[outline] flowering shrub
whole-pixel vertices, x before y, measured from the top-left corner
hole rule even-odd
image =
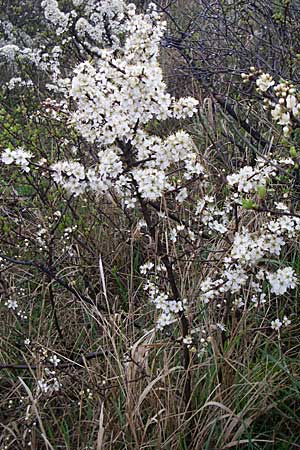
[[[2,135],[3,195],[11,199],[11,211],[3,201],[1,267],[5,278],[3,293],[5,314],[16,319],[20,327],[25,366],[37,371],[34,384],[21,383],[27,396],[26,422],[37,419],[36,401],[49,403],[65,390],[71,398],[75,374],[59,372],[66,367],[84,368],[90,359],[107,357],[107,368],[116,353],[120,361],[107,377],[105,368],[97,381],[91,371],[91,383],[108,397],[100,395],[102,407],[115,387],[114,380],[126,386],[126,412],[131,428],[135,418],[143,424],[138,431],[131,429],[136,448],[142,448],[145,436],[141,429],[157,422],[165,407],[145,424],[140,409],[148,393],[146,386],[138,402],[133,384],[149,377],[165,403],[166,382],[173,383],[173,372],[180,371],[180,402],[173,407],[186,418],[187,445],[199,445],[190,433],[198,427],[192,416],[202,410],[196,398],[200,365],[222,354],[235,335],[234,327],[250,326],[255,339],[275,340],[276,345],[292,325],[289,299],[298,284],[297,267],[289,253],[300,232],[299,201],[291,195],[297,184],[299,155],[294,145],[288,154],[280,148],[256,155],[255,160],[230,170],[216,171],[192,129],[202,112],[200,101],[192,96],[176,98],[169,94],[159,61],[161,42],[168,26],[154,4],[150,4],[146,12],[139,12],[135,5],[119,1],[74,0],[71,10],[62,11],[56,0],[43,0],[42,5],[45,17],[60,43],[45,53],[45,48],[21,49],[14,44],[3,45],[0,54],[11,60],[24,55],[43,76],[42,94],[35,74],[31,78],[13,77],[2,86],[2,95],[28,95],[28,105],[15,112],[26,118],[24,127],[13,127],[9,110],[1,113],[14,133]],[[272,76],[252,68],[249,74],[242,74],[244,81],[253,82],[272,118],[288,138],[298,125],[298,96],[296,87],[284,80],[276,84]],[[53,321],[56,349],[48,351],[47,332],[38,334],[31,321],[37,305],[50,304],[45,322]],[[157,374],[149,362],[150,349],[170,344],[174,346],[171,367]],[[82,380],[78,395],[81,415],[84,392],[88,392],[86,400],[91,403],[94,398]],[[73,315],[62,330],[59,318],[75,304]],[[66,50],[73,46],[78,54],[67,63]],[[74,339],[73,326],[84,323],[82,332]],[[240,439],[247,432],[246,425],[236,431],[235,439]],[[87,340],[91,342],[91,352],[82,355]],[[44,328],[39,316],[38,328]],[[61,301],[63,291],[67,301]]]

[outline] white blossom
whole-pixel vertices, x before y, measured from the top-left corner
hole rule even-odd
[[[276,272],[267,274],[267,278],[271,286],[271,292],[277,295],[282,295],[286,293],[288,289],[292,289],[296,287],[297,278],[294,271],[291,267],[286,267],[282,269],[278,269]]]
[[[282,323],[278,318],[274,320],[271,323],[271,328],[275,330],[275,331],[279,331],[282,326]]]
[[[275,82],[269,74],[265,73],[263,73],[257,78],[256,83],[258,90],[262,92],[266,92],[271,86],[274,86]]]

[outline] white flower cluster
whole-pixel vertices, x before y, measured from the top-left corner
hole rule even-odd
[[[4,58],[10,65],[11,72],[14,74],[10,81],[4,84],[11,90],[17,85],[28,87],[32,87],[32,80],[18,79],[21,77],[15,75],[24,73],[21,65],[13,63],[23,61],[28,65],[34,65],[38,70],[49,71],[53,74],[54,72],[59,73],[59,60],[61,56],[61,50],[58,54],[59,45],[54,45],[53,49],[49,51],[49,42],[45,43],[44,35],[44,31],[41,30],[42,36],[38,35],[33,38],[22,29],[15,27],[12,23],[0,21],[4,34],[4,39],[0,43],[0,59]],[[56,0],[45,0],[41,2],[44,7],[46,15],[50,22],[52,20],[58,33],[67,26],[67,18],[68,14],[65,14],[60,11]],[[26,79],[31,71],[26,70]]]
[[[218,288],[224,283],[222,279],[216,279],[214,280],[209,276],[201,283],[200,288],[200,298],[204,303],[208,303],[215,298],[218,292]]]
[[[55,26],[56,32],[58,35],[62,33],[67,29],[69,20],[69,14],[64,13],[59,9],[58,2],[55,0],[43,0],[41,4],[41,5],[44,9],[45,18],[54,26]]]
[[[140,267],[140,272],[145,275],[151,276],[152,282],[148,279],[143,289],[149,294],[149,299],[155,306],[159,313],[156,323],[158,329],[162,329],[167,326],[173,323],[176,319],[176,314],[177,314],[184,310],[184,305],[186,304],[186,300],[173,299],[167,294],[160,291],[155,281],[158,281],[158,277],[157,273],[165,270],[164,266],[158,265],[155,268],[153,262],[148,262]],[[153,273],[154,269],[156,273]]]
[[[267,73],[262,73],[257,79],[256,81],[257,89],[260,92],[266,92],[270,87],[274,86],[275,82],[272,77],[272,76]]]
[[[43,228],[39,223],[38,225],[38,229],[36,232],[36,241],[39,246],[39,251],[43,251],[47,249],[48,248],[47,235],[47,229]]]
[[[282,235],[286,234],[289,238],[295,237],[296,233],[300,232],[300,218],[298,217],[287,215],[283,215],[274,220],[269,221],[266,225],[266,228],[273,233],[279,236]]]
[[[243,286],[248,285],[249,289],[254,293],[251,298],[251,302],[256,306],[265,303],[265,295],[263,292],[263,284],[266,280],[270,286],[270,293],[277,295],[284,295],[288,290],[296,287],[297,279],[294,269],[290,267],[281,268],[274,272],[269,271],[265,264],[272,256],[279,257],[282,249],[286,244],[286,238],[290,238],[295,237],[300,230],[300,219],[297,217],[283,215],[274,220],[269,221],[263,224],[259,232],[250,232],[245,228],[235,233],[229,256],[224,259],[223,266],[220,271],[220,275],[216,276],[214,280],[209,276],[200,284],[200,297],[203,302],[207,303],[227,293],[236,294],[240,292]],[[235,306],[240,307],[246,303],[240,297],[235,300]]]
[[[116,48],[120,45],[119,37],[125,30],[123,25],[126,7],[123,0],[88,0],[84,2],[80,0],[74,0],[73,4],[75,8],[68,12],[64,12],[60,9],[58,0],[44,0],[40,3],[44,11],[44,15],[49,24],[54,28],[57,35],[64,33],[64,37],[60,40],[60,44],[63,45],[74,40],[73,32],[76,30],[76,39],[81,40],[82,47],[78,41],[76,45],[83,50],[88,44],[86,38],[93,44],[89,46],[96,51],[95,44],[102,46],[106,44]],[[34,64],[38,69],[51,72],[51,77],[55,79],[55,84],[48,83],[48,86],[53,89],[59,90],[57,84],[63,82],[58,80],[61,52],[59,45],[55,45],[52,50],[48,50],[49,46],[47,42],[47,52],[43,38],[34,40],[27,34],[23,31],[16,30],[10,22],[4,21],[0,21],[6,39],[0,43],[0,58],[3,57],[10,62],[14,62],[17,58],[23,59]],[[26,46],[22,49],[16,42],[21,42]],[[64,32],[69,31],[70,37]],[[13,70],[19,70],[15,65]],[[9,84],[10,89],[14,83]],[[18,32],[18,38],[14,35]]]
[[[9,165],[13,163],[21,167],[21,168],[24,172],[28,172],[30,171],[30,167],[29,166],[30,160],[33,156],[30,152],[26,151],[25,151],[23,147],[17,147],[17,148],[13,150],[9,148],[5,149],[1,156],[1,160],[4,164]]]
[[[150,261],[140,266],[140,273],[145,275],[154,268],[154,264]]]
[[[19,51],[20,50],[18,46],[14,44],[7,44],[4,46],[0,47],[0,56],[2,56],[8,60],[12,62],[15,58]]]
[[[271,292],[277,295],[282,295],[286,293],[288,289],[292,289],[296,287],[297,278],[294,271],[291,267],[286,267],[282,269],[278,269],[275,273],[268,273],[267,278],[271,286]]]
[[[172,190],[172,179],[168,173],[176,166],[183,171],[183,176],[187,179],[202,175],[204,170],[198,159],[191,137],[185,131],[178,131],[164,139],[149,134],[146,128],[148,123],[154,120],[176,119],[190,117],[196,112],[198,101],[190,97],[175,100],[166,91],[166,86],[162,78],[162,71],[158,63],[159,43],[165,29],[165,25],[152,4],[147,14],[137,14],[134,5],[130,4],[125,8],[124,21],[126,33],[123,42],[122,48],[116,51],[111,48],[99,49],[94,61],[81,63],[75,70],[70,95],[76,102],[76,109],[72,117],[80,134],[88,141],[98,146],[98,164],[87,169],[79,168],[79,163],[59,162],[52,166],[55,181],[71,192],[77,195],[88,188],[102,194],[113,187],[120,196],[127,207],[134,207],[136,200],[136,189],[144,199],[153,200],[160,198],[166,191]],[[123,20],[123,12],[119,9],[120,16]],[[183,190],[182,199],[186,195]]]
[[[286,81],[282,81],[274,87],[274,91],[276,98],[277,96],[276,102],[270,101],[265,102],[271,110],[271,114],[274,121],[283,127],[283,133],[287,136],[292,130],[294,123],[298,124],[300,116],[300,104],[298,101],[298,93],[294,85]]]
[[[215,231],[222,234],[226,233],[227,229],[228,220],[228,216],[226,208],[224,209],[219,209],[216,202],[214,197],[205,195],[202,200],[198,201],[195,212],[196,216],[200,216],[201,221],[204,225],[208,227],[210,235],[212,231]]]
[[[74,7],[82,6],[84,17],[80,17],[76,22],[75,27],[79,37],[83,39],[88,39],[93,42],[99,43],[106,43],[113,47],[118,47],[119,43],[119,35],[126,30],[123,25],[125,18],[126,9],[123,0],[88,0],[84,2],[81,0],[73,0]]]
[[[6,39],[12,42],[13,41],[15,40],[14,31],[14,27],[12,23],[8,20],[0,20],[0,24],[1,30],[3,33]]]
[[[189,97],[185,98],[180,98],[178,101],[174,101],[173,106],[173,114],[174,118],[179,119],[185,116],[186,117],[192,117],[197,111],[198,101],[192,97]]]
[[[27,87],[28,88],[33,86],[33,84],[32,80],[23,80],[19,77],[12,77],[6,84],[6,85],[9,90],[13,90],[17,86]]]
[[[179,225],[178,223],[178,225],[170,230],[169,234],[169,238],[171,242],[175,243],[177,240],[178,234],[179,232],[184,230],[185,228],[185,226],[183,225]]]
[[[8,44],[0,48],[0,58],[3,57],[12,63],[17,59],[31,65],[35,66],[35,68],[44,72],[49,72],[49,75],[52,77],[56,84],[58,83],[58,77],[60,74],[60,59],[62,52],[60,46],[54,46],[50,53],[45,50],[45,46],[41,46],[41,48],[32,48],[26,47],[22,48],[14,44]],[[13,77],[5,84],[10,90],[15,88],[16,85],[20,85],[29,88],[31,88],[33,84],[32,80],[23,80],[19,77]],[[17,66],[13,65],[13,70],[17,71]]]
[[[169,185],[167,182],[166,177],[164,172],[154,168],[150,168],[146,169],[137,169],[133,171],[133,176],[139,187],[140,192],[142,197],[149,200],[154,200],[162,196],[164,191]]]
[[[256,167],[245,166],[239,170],[239,172],[227,176],[227,181],[230,186],[236,186],[238,191],[244,193],[255,192],[259,186],[265,186],[267,182],[271,177],[276,175],[276,161],[271,160],[268,164],[264,161],[258,159]]]
[[[37,380],[37,389],[38,393],[46,394],[50,395],[54,393],[55,392],[59,391],[61,384],[56,377],[53,376],[52,378],[47,378],[49,379],[42,378]],[[52,372],[49,371],[48,373],[54,375],[55,373],[54,371]]]
[[[282,126],[284,135],[287,137],[295,126],[299,126],[300,112],[299,93],[294,85],[286,80],[281,80],[277,85],[270,74],[259,71],[252,67],[249,74],[242,74],[242,77],[245,83],[256,77],[256,81],[257,91],[265,97],[264,102],[265,108],[270,110],[272,118],[277,124]]]
[[[283,325],[287,327],[288,326],[291,324],[291,320],[286,316],[284,316],[282,320],[282,321],[278,318],[274,319],[271,323],[271,328],[276,331],[280,331],[280,330]]]
[[[282,236],[264,231],[256,236],[254,233],[250,233],[245,229],[241,232],[235,233],[234,239],[231,251],[231,258],[234,260],[239,261],[246,265],[251,266],[257,264],[258,261],[269,254],[272,255],[280,255],[281,249],[286,244]]]
[[[52,176],[55,182],[64,186],[65,189],[76,196],[84,192],[86,186],[86,182],[84,181],[86,177],[84,167],[79,162],[71,161],[63,161],[52,165],[52,169],[53,171]]]

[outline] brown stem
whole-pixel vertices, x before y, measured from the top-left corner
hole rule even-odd
[[[136,190],[136,194],[141,208],[142,213],[150,234],[154,242],[156,239],[157,253],[165,267],[167,272],[167,276],[174,300],[179,301],[180,299],[180,295],[175,278],[173,267],[172,263],[166,250],[160,239],[157,239],[155,231],[155,225],[153,225],[147,203],[143,199],[138,190],[138,186],[133,179]],[[184,386],[184,397],[187,407],[190,403],[191,397],[191,375],[190,370],[191,358],[189,350],[186,344],[183,343],[183,351],[184,367],[186,375]],[[179,316],[181,325],[181,331],[183,340],[189,333],[189,322],[184,310],[179,312]]]

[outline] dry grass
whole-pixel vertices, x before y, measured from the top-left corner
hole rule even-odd
[[[261,314],[250,312],[232,313],[227,320],[227,333],[222,332],[213,325],[224,318],[214,309],[205,311],[193,300],[189,312],[197,350],[192,355],[189,371],[192,381],[192,395],[189,405],[185,403],[183,392],[187,372],[183,369],[182,350],[176,325],[167,333],[156,332],[153,317],[153,309],[146,301],[138,265],[154,256],[154,247],[136,228],[126,229],[123,220],[116,211],[112,216],[120,232],[95,219],[94,210],[85,210],[84,218],[72,238],[74,253],[57,273],[81,294],[95,299],[94,305],[89,305],[36,269],[12,264],[2,269],[1,277],[5,293],[14,294],[14,286],[25,287],[24,298],[19,300],[29,319],[24,321],[3,306],[2,313],[1,361],[17,365],[22,361],[23,366],[1,370],[2,397],[1,402],[1,448],[16,449],[150,449],[194,449],[261,448],[270,449],[299,448],[299,338],[296,326],[283,333],[279,341],[278,335],[264,328],[268,308]],[[188,258],[179,265],[181,295],[196,299],[200,279],[218,267],[203,264]],[[62,388],[56,393],[43,395],[37,391],[37,380],[45,377],[45,369],[53,352],[62,360],[55,371]],[[202,328],[212,338],[206,353],[198,355]],[[297,313],[297,304],[292,296],[287,301],[292,316]],[[62,336],[58,333],[51,304],[51,294],[54,298],[56,316]],[[29,336],[32,343],[26,346],[23,340]],[[26,222],[27,232],[36,224]],[[186,221],[187,211],[182,211]]]

